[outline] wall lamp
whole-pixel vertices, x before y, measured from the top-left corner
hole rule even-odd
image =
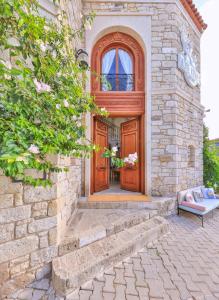
[[[75,50],[75,57],[78,62],[81,69],[86,70],[87,70],[89,66],[88,61],[88,53],[83,49],[77,49],[79,50]]]

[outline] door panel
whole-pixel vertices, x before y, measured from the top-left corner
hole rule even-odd
[[[94,192],[96,192],[104,190],[109,188],[109,160],[106,158],[102,157],[102,155],[104,151],[104,147],[108,147],[108,126],[104,123],[101,121],[97,119],[95,119],[94,124],[94,142],[95,144],[100,146],[101,150],[97,152],[94,153]]]
[[[138,119],[134,119],[123,123],[121,125],[121,155],[123,158],[128,156],[130,154],[137,152],[138,156],[138,163],[133,166],[131,165],[127,165],[121,169],[121,188],[127,190],[133,191],[137,191],[137,193],[140,189],[140,174],[139,153],[140,153],[139,148],[139,121]]]

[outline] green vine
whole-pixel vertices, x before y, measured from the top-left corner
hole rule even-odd
[[[0,167],[5,175],[16,179],[20,179],[26,184],[47,186],[51,184],[50,179],[36,179],[27,175],[26,170],[33,169],[46,173],[63,171],[63,169],[53,164],[47,157],[51,154],[79,157],[87,156],[97,147],[86,139],[84,127],[81,120],[83,114],[89,112],[106,116],[106,112],[97,108],[90,94],[84,92],[84,82],[86,78],[86,72],[80,66],[75,58],[74,41],[82,36],[86,26],[91,24],[94,16],[83,17],[81,28],[74,32],[68,25],[62,13],[56,22],[49,21],[38,14],[38,4],[36,0],[2,0],[0,8],[0,50],[2,59],[0,61]]]

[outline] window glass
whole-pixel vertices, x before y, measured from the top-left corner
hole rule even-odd
[[[102,91],[132,91],[134,88],[134,82],[133,65],[132,60],[128,52],[122,49],[118,48],[116,49],[112,49],[105,53],[102,60],[101,81],[101,87]]]

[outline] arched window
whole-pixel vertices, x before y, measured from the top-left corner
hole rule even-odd
[[[103,54],[101,64],[101,91],[133,91],[134,89],[133,59],[128,51],[119,47],[114,47],[109,50]]]

